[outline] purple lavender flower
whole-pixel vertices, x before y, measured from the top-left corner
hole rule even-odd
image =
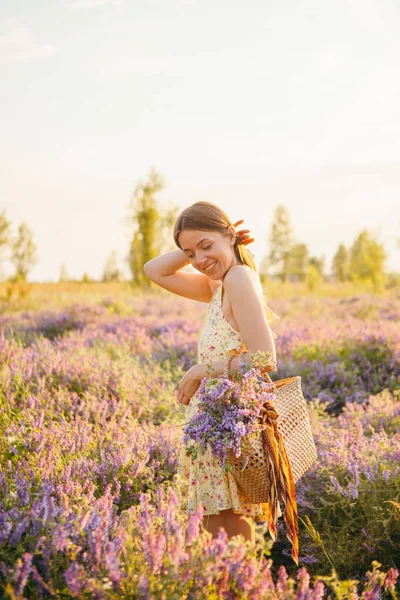
[[[309,587],[310,579],[310,575],[307,571],[305,567],[301,567],[297,573],[298,585],[297,591],[296,600],[311,600],[311,591]]]
[[[64,573],[64,577],[70,591],[74,596],[79,597],[84,588],[84,571],[83,567],[74,561]]]
[[[312,595],[312,600],[322,600],[324,596],[325,586],[322,580],[316,580],[314,584],[314,587]]]
[[[115,584],[119,584],[121,577],[121,572],[115,544],[110,541],[107,545],[105,556],[105,562],[107,566],[111,581]]]
[[[183,431],[183,442],[188,448],[188,453],[194,457],[209,447],[224,469],[227,465],[226,460],[231,450],[237,458],[241,453],[241,443],[245,435],[250,435],[258,430],[258,417],[265,402],[275,399],[275,395],[269,383],[262,381],[262,374],[259,368],[244,365],[239,371],[238,375],[231,380],[222,376],[215,378],[203,378],[198,390],[199,402],[197,411],[185,425]]]
[[[384,584],[386,588],[390,591],[394,591],[399,575],[399,570],[393,567],[388,570],[385,580]]]
[[[194,540],[198,537],[200,525],[202,520],[204,510],[201,502],[199,502],[197,509],[194,514],[189,516],[188,520],[188,524],[186,534],[186,541],[187,545],[192,544]]]
[[[14,589],[16,595],[19,596],[21,595],[25,587],[32,568],[32,563],[33,555],[27,552],[23,554],[22,559],[18,559],[17,564],[15,571],[14,577],[16,582],[15,591]]]

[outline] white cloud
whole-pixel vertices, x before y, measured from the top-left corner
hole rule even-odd
[[[24,25],[16,22],[15,20],[10,19],[3,22],[1,27],[2,31],[0,35],[0,63],[14,63],[21,62],[25,63],[49,57],[58,53],[57,48],[52,45],[43,43],[34,39],[33,33]]]
[[[104,5],[114,6],[117,8],[121,8],[124,0],[74,0],[68,5],[74,10],[83,10],[87,9],[96,8],[100,6],[106,6]]]

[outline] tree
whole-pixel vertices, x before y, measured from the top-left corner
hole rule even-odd
[[[323,275],[318,267],[313,263],[310,260],[307,267],[306,280],[308,290],[312,292],[323,282]]]
[[[262,260],[258,270],[260,278],[262,284],[266,283],[268,276],[269,264],[269,260],[268,256],[265,255]]]
[[[171,232],[177,216],[178,207],[169,205],[166,209],[162,210],[156,196],[164,187],[164,180],[152,167],[146,182],[139,182],[134,190],[129,206],[130,214],[129,221],[134,227],[129,249],[127,260],[132,276],[133,282],[139,286],[149,286],[150,282],[143,272],[143,265],[159,254],[170,249],[173,241]]]
[[[60,268],[59,282],[67,282],[69,279],[67,271],[67,267],[66,267],[65,263],[63,263]]]
[[[293,276],[295,280],[304,281],[307,275],[308,259],[308,249],[306,245],[301,243],[295,243],[290,249],[287,254],[286,259],[286,276]]]
[[[355,282],[361,281],[362,282],[369,281],[373,284],[374,291],[379,292],[384,288],[386,277],[384,270],[384,264],[387,257],[384,246],[377,241],[369,231],[363,229],[357,237],[350,250],[350,277]]]
[[[102,281],[106,282],[115,281],[119,282],[122,278],[121,272],[118,268],[118,258],[117,251],[113,250],[110,256],[107,260],[105,264],[103,272]]]
[[[343,282],[350,279],[350,271],[349,254],[344,244],[342,242],[338,247],[337,251],[332,260],[332,265],[331,269],[333,277],[339,282]]]
[[[159,243],[159,247],[158,252],[163,253],[177,248],[173,239],[173,228],[176,221],[179,213],[181,209],[176,205],[169,202],[165,208],[159,210],[160,214],[160,226]]]
[[[95,282],[95,279],[92,277],[86,272],[84,272],[82,276],[81,281],[83,283],[91,283]]]
[[[2,210],[4,211],[0,214],[0,256],[3,260],[3,251],[5,247],[9,244],[10,238],[10,224],[12,224],[8,220],[6,216],[6,210]],[[1,270],[1,263],[0,268]]]
[[[139,231],[135,231],[132,238],[129,249],[128,259],[128,263],[131,271],[132,277],[133,282],[138,286],[142,285],[143,277],[143,273],[142,269],[143,265],[141,257],[141,244]]]
[[[139,181],[132,195],[129,207],[132,212],[131,217],[134,227],[133,238],[131,242],[129,256],[129,265],[134,282],[139,285],[149,285],[148,279],[144,277],[143,269],[143,265],[157,255],[158,241],[157,237],[160,227],[160,215],[158,209],[158,203],[155,195],[164,188],[164,182],[160,175],[152,167],[147,181],[143,183]]]
[[[270,243],[270,252],[268,256],[269,265],[273,267],[277,266],[280,277],[283,283],[286,281],[288,274],[288,256],[290,251],[294,244],[294,237],[292,228],[290,224],[290,217],[288,211],[284,205],[279,204],[276,209],[274,214],[269,241]]]
[[[17,237],[11,242],[11,260],[15,268],[15,279],[19,281],[26,281],[29,272],[34,265],[37,264],[37,247],[33,238],[33,233],[26,223],[23,221],[18,229]]]
[[[320,258],[313,256],[309,258],[309,265],[312,265],[317,271],[321,276],[323,280],[324,278],[325,264],[325,257],[324,255]]]

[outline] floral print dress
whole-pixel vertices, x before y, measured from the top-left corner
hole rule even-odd
[[[234,513],[255,516],[258,523],[268,520],[268,503],[251,503],[241,493],[232,474],[228,472],[223,473],[218,459],[214,458],[209,448],[195,459],[186,454],[186,447],[181,443],[177,472],[178,474],[177,482],[180,488],[182,505],[186,508],[187,514],[193,514],[201,502],[203,506],[203,515],[218,514],[222,510],[232,508]],[[222,309],[222,285],[217,288],[210,302],[198,346],[198,362],[207,363],[224,358],[228,351],[234,349],[243,352],[248,351],[239,333],[235,330],[223,314]],[[185,423],[190,419],[197,409],[199,398],[196,391],[185,409]],[[280,318],[267,305],[263,295],[267,319],[269,323]],[[279,506],[278,517],[282,514]],[[277,338],[276,334],[272,332],[273,338]],[[262,294],[261,281],[259,285]]]

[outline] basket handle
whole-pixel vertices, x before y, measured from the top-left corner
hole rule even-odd
[[[268,381],[266,382],[272,383],[273,383],[273,382],[268,374],[269,373],[265,371],[263,374],[263,377]]]
[[[267,382],[271,384],[272,384],[274,390],[277,391],[277,389],[276,382],[272,381],[269,375],[268,376],[268,372],[265,371],[262,375]]]
[[[296,376],[289,377],[282,379],[278,379],[274,381],[273,382],[267,372],[264,372],[263,375],[267,382],[272,384],[275,390],[278,390],[296,379]]]

